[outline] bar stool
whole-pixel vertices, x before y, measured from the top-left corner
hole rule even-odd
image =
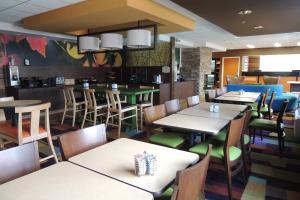
[[[107,108],[107,104],[98,104],[95,95],[95,89],[84,89],[84,97],[86,106],[85,107],[84,116],[81,128],[83,128],[85,123],[85,121],[89,121],[93,122],[94,127],[95,126],[97,121],[97,117],[101,117],[101,122],[102,120],[102,116],[106,115],[106,113],[104,109]],[[88,120],[87,115],[88,113],[90,117]],[[91,114],[93,114],[93,119],[91,119]]]
[[[135,124],[136,122],[136,127],[138,127],[138,115],[137,106],[135,105],[128,105],[122,106],[120,98],[120,91],[114,90],[116,91],[111,90],[107,90],[106,92],[107,104],[107,110],[106,127],[109,125],[113,126],[118,127],[118,138],[120,138],[121,134],[121,128],[122,122],[123,120],[135,117],[136,119]],[[114,117],[116,117],[118,118],[118,122],[116,125],[114,122]],[[130,112],[134,112],[133,114],[131,113],[129,116],[125,116],[125,113],[130,113]],[[111,123],[110,121],[111,119]]]
[[[140,129],[143,130],[143,112],[144,108],[148,107],[153,106],[153,92],[151,92],[149,93],[142,94],[139,96],[139,100],[137,105],[140,117]],[[140,86],[140,89],[152,89],[153,91],[154,87],[152,86]]]
[[[18,113],[18,127],[12,126],[11,122],[2,123],[0,127],[0,131],[1,137],[3,137],[7,140],[15,143],[21,145],[32,142],[36,142],[46,138],[50,149],[52,155],[40,159],[40,162],[43,162],[49,159],[54,159],[56,163],[58,161],[52,141],[50,130],[49,113],[49,109],[52,103],[44,103],[44,104],[22,107],[16,107],[14,112]],[[41,112],[44,112],[45,116],[44,115],[45,121],[44,126],[41,126],[40,123]],[[30,114],[30,120],[23,120],[24,114]]]
[[[86,102],[81,100],[76,100],[74,93],[74,87],[72,86],[67,86],[63,87],[64,100],[65,102],[64,111],[61,123],[62,125],[66,116],[67,117],[73,118],[72,125],[72,127],[74,127],[76,118],[76,113],[79,112],[85,111],[86,110],[81,107],[86,105]],[[73,112],[73,115],[67,115],[67,111],[69,111],[69,110]]]

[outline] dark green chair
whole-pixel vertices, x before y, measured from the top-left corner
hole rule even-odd
[[[276,93],[277,92],[273,91],[269,100],[266,106],[267,106],[267,109],[263,109],[265,108],[264,106],[261,110],[262,115],[264,116],[268,116],[269,120],[273,119],[272,118],[273,111],[272,107],[273,103]]]
[[[283,101],[283,102],[276,121],[267,119],[258,119],[260,118],[254,119],[251,123],[250,121],[249,127],[252,131],[253,139],[253,144],[255,141],[256,130],[258,130],[263,131],[263,130],[277,133],[277,136],[274,137],[278,138],[278,142],[280,154],[282,154],[282,153],[284,146],[284,136],[285,136],[284,132],[283,117],[288,105],[289,101],[287,100]]]
[[[241,137],[243,130],[245,118],[245,115],[239,119],[231,120],[228,133],[226,137],[225,141],[221,141],[212,139],[207,140],[189,149],[190,152],[196,153],[200,155],[200,156],[204,156],[207,151],[209,144],[212,144],[213,146],[211,154],[211,164],[224,166],[225,170],[227,173],[228,191],[228,195],[231,200],[232,196],[232,182],[231,177],[242,171],[243,176],[243,180],[245,183],[245,177],[246,169],[244,165],[244,160],[242,154],[242,149],[239,147],[244,145],[242,143]]]
[[[153,143],[173,148],[178,148],[182,147],[186,140],[186,139],[182,133],[179,133],[171,131],[159,131],[161,132],[155,131],[155,127],[153,123],[153,122],[157,120],[167,116],[166,109],[164,104],[148,107],[144,109],[144,119],[147,126],[146,127],[148,135],[150,135],[149,140],[152,144]]]

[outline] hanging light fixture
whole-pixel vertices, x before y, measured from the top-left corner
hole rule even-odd
[[[151,46],[151,31],[143,29],[134,29],[132,30],[128,30],[127,33],[127,46],[133,48],[146,48]]]
[[[88,52],[99,51],[100,47],[100,41],[98,37],[90,36],[82,36],[78,38],[78,46],[79,52],[83,52],[81,53]]]
[[[123,47],[123,35],[115,33],[105,33],[101,34],[101,48],[104,49],[111,50],[115,50],[122,49]]]

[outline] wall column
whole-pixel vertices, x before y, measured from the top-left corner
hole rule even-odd
[[[210,48],[204,47],[199,47],[197,48],[183,48],[182,51],[182,61],[181,59],[182,65],[182,74],[186,81],[187,80],[196,80],[196,86],[195,90],[196,94],[199,94],[201,98],[204,98],[204,93],[203,89],[204,85],[204,80],[205,74],[210,74],[211,72],[211,67],[212,51]]]

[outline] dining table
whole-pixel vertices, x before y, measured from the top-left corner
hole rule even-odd
[[[153,196],[158,197],[172,184],[176,176],[177,171],[183,170],[189,166],[195,164],[199,159],[199,155],[189,152],[170,148],[126,138],[121,138],[108,143],[70,158],[69,161],[85,168],[127,184],[151,193]],[[154,175],[149,175],[139,176],[135,174],[134,156],[138,154],[142,154],[145,152],[156,156],[157,162],[157,166]]]
[[[252,103],[256,102],[258,98],[260,95],[260,93],[256,92],[247,92],[231,91],[215,98],[214,97],[214,101],[218,102],[227,103],[232,103],[243,104]]]
[[[3,200],[75,200],[120,200],[118,199],[127,200],[154,200],[153,195],[137,188],[100,174],[90,170],[68,162],[62,162],[50,166],[16,179],[0,185],[0,199]]]
[[[11,120],[12,126],[16,126],[18,122],[18,116],[15,112],[15,108],[18,107],[30,106],[34,105],[39,104],[43,101],[40,100],[15,100],[11,101],[4,101],[0,102],[0,109],[4,109],[5,115],[7,120]]]

